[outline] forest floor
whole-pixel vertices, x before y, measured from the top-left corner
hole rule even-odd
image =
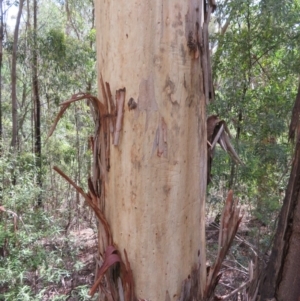
[[[50,242],[44,242],[44,248],[49,251],[59,249],[63,256],[63,262],[65,273],[61,275],[61,279],[55,283],[42,287],[43,283],[39,283],[39,277],[33,273],[27,277],[29,284],[33,291],[39,292],[43,288],[43,301],[50,300],[67,300],[71,301],[84,300],[88,299],[87,292],[94,282],[97,252],[97,236],[91,227],[77,231],[71,231],[67,237]],[[248,221],[242,223],[239,231],[228,255],[222,266],[222,276],[216,291],[217,295],[225,295],[237,288],[248,279],[248,265],[251,257],[253,258],[254,247],[247,240],[250,230],[251,223]],[[219,233],[218,222],[214,221],[208,221],[206,226],[207,248],[207,265],[211,266],[217,254],[218,246],[218,235]],[[238,296],[226,300],[241,300]],[[82,288],[85,288],[84,293]]]
[[[87,292],[87,288],[89,289],[94,282],[95,269],[96,265],[97,247],[97,236],[91,227],[77,231],[71,231],[68,235],[68,240],[62,238],[50,243],[48,242],[43,246],[48,250],[59,249],[63,256],[63,263],[65,272],[61,277],[60,281],[54,284],[51,284],[44,288],[43,301],[50,300],[67,300],[71,301],[84,300],[88,299]],[[41,288],[39,283],[31,280],[31,286],[33,290],[35,289],[40,290]],[[31,279],[33,280],[37,278],[32,275]],[[67,244],[66,241],[70,241]]]

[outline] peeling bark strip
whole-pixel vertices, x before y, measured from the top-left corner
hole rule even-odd
[[[94,295],[98,288],[104,275],[107,271],[109,267],[118,262],[119,263],[121,262],[121,258],[120,257],[117,253],[117,250],[112,246],[108,246],[105,254],[105,258],[103,263],[99,271],[98,272],[98,278],[97,280],[94,284],[89,293],[92,297]]]
[[[206,287],[205,290],[205,297],[210,300],[221,276],[220,271],[222,263],[230,247],[235,236],[242,218],[240,215],[240,208],[237,208],[238,200],[233,200],[233,192],[231,189],[228,194],[221,218],[219,236],[218,248],[218,252],[216,260],[214,264],[210,269],[208,274]]]
[[[206,5],[204,0],[204,20],[202,32],[203,32],[202,37],[201,46],[200,51],[201,49],[201,59],[203,71],[204,83],[204,89],[207,103],[207,105],[210,100],[213,101],[214,99],[214,90],[212,77],[211,62],[209,46],[209,37],[208,26],[210,21],[211,13],[215,10],[216,6],[214,2],[215,1],[209,1],[209,5]]]
[[[231,135],[229,131],[228,127],[225,121],[219,119],[218,115],[212,115],[207,118],[207,134],[208,152],[207,175],[207,184],[209,184],[211,180],[211,169],[213,158],[214,153],[214,149],[217,143],[219,143],[223,150],[229,154],[234,161],[238,164],[243,164],[243,163],[238,156],[230,141]]]
[[[56,118],[49,132],[47,139],[52,135],[60,119],[71,103],[81,100],[86,99],[90,102],[91,109],[95,124],[95,132],[94,137],[90,137],[90,143],[93,153],[93,177],[88,179],[88,185],[89,191],[87,193],[57,167],[52,168],[58,173],[84,198],[86,202],[93,210],[100,223],[99,228],[99,245],[100,268],[96,276],[96,280],[90,291],[92,297],[100,287],[103,296],[108,300],[121,301],[136,301],[132,271],[128,259],[126,251],[124,249],[125,259],[124,263],[113,241],[112,232],[104,212],[106,198],[105,193],[105,183],[110,165],[109,161],[110,155],[110,134],[114,135],[114,142],[118,143],[119,138],[122,125],[123,110],[125,98],[125,88],[117,91],[116,99],[117,101],[117,110],[113,101],[109,84],[105,85],[101,75],[100,80],[102,89],[103,103],[97,98],[89,94],[81,93],[76,94],[66,101],[61,104],[61,109]],[[106,254],[104,260],[102,254]]]
[[[231,293],[224,296],[215,298],[214,293],[216,287],[222,275],[220,272],[222,264],[227,254],[238,229],[240,223],[242,219],[240,215],[240,209],[238,206],[238,200],[233,198],[233,191],[230,189],[222,213],[220,225],[218,248],[218,252],[216,260],[213,266],[209,269],[204,294],[204,296],[201,296],[200,287],[199,268],[195,266],[192,270],[192,273],[183,281],[180,298],[179,297],[178,301],[208,300],[224,300],[235,294],[239,291],[249,286],[253,281],[254,267],[251,261],[249,265],[249,280]],[[168,300],[168,294],[166,297],[166,301]]]
[[[199,270],[200,269],[195,266],[192,270],[191,275],[188,275],[188,278],[183,281],[181,289],[181,293],[180,297],[177,301],[187,301],[200,300],[204,300],[201,298],[200,285],[200,279],[199,274],[200,276]]]
[[[106,239],[106,243],[105,243],[107,246],[113,244],[111,232],[109,224],[105,217],[103,212],[98,208],[97,199],[94,189],[92,186],[92,182],[89,178],[89,187],[90,191],[86,194],[81,187],[77,186],[77,184],[61,171],[58,167],[54,166],[53,169],[58,173],[71,185],[72,185],[77,192],[82,195],[82,196],[90,207],[92,208],[95,214],[103,225],[105,229]]]
[[[122,128],[123,114],[125,100],[125,96],[126,90],[124,87],[123,89],[117,90],[116,93],[117,114],[116,126],[114,140],[114,145],[118,145],[119,141],[119,135]]]
[[[186,28],[189,29],[186,31],[187,45],[194,60],[198,59],[200,57],[202,67],[204,91],[207,104],[214,99],[214,89],[213,84],[211,62],[209,46],[209,38],[208,25],[210,21],[211,15],[216,8],[215,0],[209,0],[209,4],[204,1],[200,4],[195,0],[189,0],[189,10],[187,18],[187,24]]]

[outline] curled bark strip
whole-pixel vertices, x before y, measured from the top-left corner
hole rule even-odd
[[[223,133],[224,127],[222,124],[220,128],[218,131],[218,132],[213,141],[211,144],[211,149],[213,150],[221,135]]]
[[[109,112],[108,105],[108,98],[105,87],[104,82],[102,76],[101,72],[99,77],[100,77],[101,90],[103,99],[104,106],[106,111],[105,113],[108,113]]]
[[[203,71],[204,91],[207,105],[209,102],[214,100],[214,91],[212,75],[211,64],[209,45],[209,32],[208,30],[211,14],[215,9],[216,7],[214,1],[210,1],[208,6],[204,10],[204,21],[202,25],[202,30],[200,30],[200,40],[198,44],[200,45],[201,55],[201,60]]]
[[[106,168],[108,172],[110,168],[110,125],[111,121],[107,118],[105,118],[102,122],[105,144],[104,142],[105,148],[105,154]],[[101,72],[100,75],[100,81],[102,94],[105,110],[105,116],[110,117],[109,104],[109,99],[108,94],[105,88],[104,82],[102,76]]]
[[[81,187],[80,187],[63,172],[58,167],[54,166],[53,169],[63,177],[68,183],[74,187],[77,192],[83,196],[89,206],[92,208],[96,215],[103,225],[106,233],[107,239],[107,243],[108,245],[113,243],[112,238],[111,232],[109,224],[104,215],[102,211],[98,208],[97,199],[96,195],[92,192],[91,191],[87,194],[85,193]],[[91,181],[89,178],[89,186],[91,185]]]
[[[223,150],[229,154],[234,161],[238,164],[244,164],[239,157],[233,146],[230,141],[231,135],[227,125],[225,121],[219,119],[218,115],[212,115],[207,118],[207,135],[208,151],[207,160],[208,158],[207,167],[207,184],[209,184],[211,180],[210,172],[212,164],[214,152],[214,149],[217,143],[219,143]]]
[[[193,300],[205,300],[202,298],[202,294],[200,290],[200,274],[199,267],[196,266],[198,265],[194,265],[189,276],[183,281],[181,288],[181,293],[179,299],[176,300],[178,301]]]
[[[68,183],[74,187],[77,192],[81,194],[84,198],[84,199],[89,201],[89,197],[88,196],[82,189],[61,170],[56,166],[54,166],[53,169],[54,170],[64,178]]]
[[[106,89],[108,96],[109,103],[110,109],[111,118],[110,121],[110,130],[111,134],[113,134],[115,130],[116,118],[116,107],[114,102],[113,99],[109,83],[106,82],[105,85],[106,85]]]
[[[118,262],[121,262],[121,259],[117,251],[114,246],[109,245],[106,250],[105,257],[103,264],[98,272],[98,278],[90,290],[89,295],[92,296],[94,295],[98,288],[104,275],[108,269],[109,267]]]
[[[221,275],[220,271],[222,263],[230,247],[235,236],[242,218],[240,215],[240,208],[237,207],[238,200],[233,200],[233,192],[231,189],[228,194],[221,218],[219,236],[218,248],[218,252],[216,260],[214,264],[210,270],[208,274],[206,286],[205,291],[205,296],[208,300],[211,297],[219,280]]]
[[[47,140],[53,133],[59,121],[71,103],[81,100],[85,99],[89,99],[93,103],[94,107],[98,112],[99,110],[100,117],[103,117],[105,114],[105,108],[103,104],[99,101],[99,99],[94,96],[90,94],[82,93],[77,93],[79,94],[74,94],[70,99],[60,104],[61,108],[61,109],[54,121],[54,122],[50,130],[46,139]]]
[[[135,300],[134,291],[134,284],[133,275],[130,264],[128,258],[126,250],[124,248],[125,260],[125,267],[124,286],[126,300]]]
[[[78,101],[85,99],[90,100],[97,114],[100,119],[106,116],[106,109],[103,103],[96,97],[90,94],[80,92],[80,93],[75,94],[68,100],[60,104],[62,106]]]
[[[119,141],[120,132],[122,128],[123,114],[124,105],[125,101],[125,97],[126,89],[124,88],[116,91],[116,95],[117,113],[116,126],[114,136],[114,145],[118,145]]]
[[[46,141],[47,141],[49,137],[51,137],[60,119],[69,106],[69,104],[65,105],[61,108],[61,109],[56,118],[54,121],[54,122],[47,136]]]
[[[209,77],[210,71],[208,70],[209,66],[208,59],[210,55],[209,51],[208,34],[208,23],[205,21],[203,25],[203,29],[202,33],[203,41],[202,40],[203,45],[201,53],[201,60],[203,71],[204,92],[205,94],[206,104],[209,104],[209,99],[210,101],[209,94],[210,96]]]
[[[88,99],[91,111],[95,124],[95,131],[94,136],[89,138],[89,141],[93,156],[92,178],[88,178],[88,187],[89,191],[87,193],[80,187],[62,171],[57,167],[52,168],[60,175],[84,198],[86,202],[92,209],[100,222],[98,227],[99,235],[99,253],[102,254],[105,252],[106,256],[105,260],[99,271],[99,276],[96,282],[91,289],[90,294],[93,295],[100,286],[103,293],[108,301],[136,301],[134,293],[133,277],[126,251],[125,250],[126,264],[123,263],[120,256],[114,246],[111,230],[108,222],[104,214],[105,204],[105,183],[109,169],[110,143],[110,135],[113,135],[114,142],[118,142],[119,138],[119,134],[122,128],[123,113],[123,109],[125,101],[125,88],[117,91],[117,109],[113,101],[109,84],[103,82],[102,75],[100,79],[102,89],[103,103],[97,98],[89,94],[83,93],[79,93],[74,95],[68,100],[62,103],[60,110],[49,133],[48,138],[52,135],[60,119],[71,103],[84,99]],[[103,276],[111,265],[120,262],[121,272],[117,278],[112,277],[109,272],[104,278]],[[4,211],[1,206],[0,211]]]

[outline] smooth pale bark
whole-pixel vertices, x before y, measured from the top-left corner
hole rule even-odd
[[[110,170],[107,175],[105,191],[105,213],[112,229],[114,241],[121,252],[126,249],[133,272],[137,297],[149,300],[176,300],[180,298],[182,281],[191,275],[192,268],[200,266],[201,291],[203,291],[206,277],[205,256],[205,232],[206,156],[207,151],[205,99],[200,58],[189,52],[187,45],[189,32],[196,30],[196,22],[201,23],[202,1],[132,1],[114,1],[96,0],[95,5],[96,18],[98,71],[102,73],[103,79],[109,83],[112,91],[126,87],[126,96],[123,123],[118,146],[111,146],[110,155]],[[131,97],[137,102],[137,108],[129,110],[126,104]]]

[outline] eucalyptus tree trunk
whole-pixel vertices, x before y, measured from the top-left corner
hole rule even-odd
[[[207,52],[203,28],[209,9],[202,0],[175,1],[95,0],[97,39],[97,55],[100,92],[104,93],[104,87],[101,83],[101,74],[104,81],[108,82],[112,91],[126,87],[125,109],[123,113],[122,130],[118,125],[116,130],[120,135],[119,140],[111,147],[107,174],[105,181],[105,200],[102,206],[111,228],[114,241],[120,251],[126,250],[133,274],[136,296],[149,300],[202,300],[206,278],[205,235],[205,202],[207,175],[206,101],[211,94],[210,83],[205,71],[210,67],[202,54]],[[100,232],[99,247],[104,252],[103,240]]]
[[[16,147],[17,149],[18,135],[18,114],[17,109],[18,111],[17,102],[17,73],[16,69],[17,59],[18,40],[19,36],[19,29],[21,16],[24,2],[24,0],[20,0],[19,3],[19,7],[16,22],[14,33],[14,38],[12,56],[12,68],[11,73],[12,91],[11,95],[12,99],[12,138],[11,145],[15,151]]]

